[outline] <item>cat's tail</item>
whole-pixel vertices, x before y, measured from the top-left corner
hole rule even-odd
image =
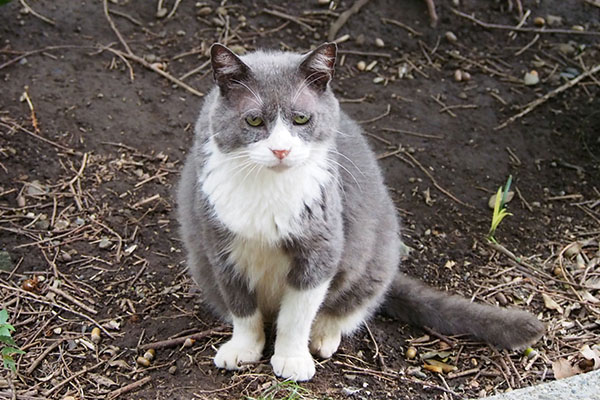
[[[543,334],[546,326],[533,315],[524,311],[474,303],[465,298],[433,289],[412,278],[399,273],[392,286],[385,304],[385,311],[392,316],[411,324],[419,326],[425,326],[444,334],[468,334],[502,348],[512,349],[523,348],[537,341]]]

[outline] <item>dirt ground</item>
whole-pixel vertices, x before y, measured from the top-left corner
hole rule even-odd
[[[0,398],[25,399],[189,399],[264,398],[451,399],[480,397],[538,383],[595,367],[584,347],[600,344],[600,126],[600,75],[589,71],[600,64],[600,9],[598,1],[437,0],[438,24],[432,29],[424,0],[371,0],[333,36],[341,42],[334,89],[346,111],[364,127],[379,158],[404,225],[404,239],[412,252],[401,268],[433,285],[486,303],[520,307],[536,313],[548,326],[548,332],[531,353],[499,351],[465,337],[448,338],[377,315],[364,330],[343,341],[339,352],[330,360],[319,360],[315,379],[300,386],[280,383],[273,377],[266,352],[264,361],[236,374],[216,370],[210,358],[230,331],[208,313],[188,276],[175,220],[173,192],[203,98],[212,85],[206,49],[217,40],[239,51],[268,48],[304,51],[326,40],[331,26],[353,2],[334,2],[330,8],[315,0],[298,2],[166,1],[157,13],[157,1],[110,0],[107,15],[101,1],[12,1],[0,8],[0,308],[7,308],[17,344],[27,353],[17,357],[17,374],[0,369]],[[486,240],[492,215],[487,200],[511,175],[515,196],[496,234],[497,247]],[[194,343],[180,339],[167,348],[156,345],[156,357],[145,366],[136,363],[144,345],[197,333],[204,332]],[[539,83],[524,86],[525,73],[536,69]],[[434,372],[429,359],[442,362],[453,371]],[[101,329],[97,345],[90,336],[94,326]],[[540,16],[546,21],[541,33],[533,21]],[[418,351],[412,360],[404,354],[410,345]],[[511,29],[524,19],[521,30]]]

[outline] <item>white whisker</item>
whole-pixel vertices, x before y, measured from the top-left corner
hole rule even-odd
[[[262,107],[264,103],[263,103],[262,99],[258,96],[256,92],[252,90],[249,86],[242,82],[237,80],[232,80],[232,82],[239,84],[245,88],[253,95],[257,102],[255,103],[260,107]]]
[[[332,151],[333,153],[341,156],[350,162],[359,173],[364,177],[365,177],[365,175],[351,159],[345,155],[339,152],[334,149],[330,149],[331,153]]]
[[[358,181],[354,175],[346,168],[340,163],[337,161],[330,158],[327,158],[328,161],[332,162],[341,168],[353,178],[358,187],[360,192],[362,192],[362,189]]]

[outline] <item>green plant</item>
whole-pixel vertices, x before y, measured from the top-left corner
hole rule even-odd
[[[498,243],[494,237],[497,228],[503,219],[507,216],[513,215],[507,211],[506,206],[506,202],[511,183],[512,183],[512,174],[508,178],[503,191],[501,186],[498,189],[496,195],[492,219],[491,226],[488,235],[488,240],[494,243]]]
[[[13,346],[17,345],[10,334],[16,330],[12,325],[8,323],[8,313],[6,309],[2,309],[0,312],[0,344],[2,347],[0,351],[2,358],[4,368],[16,372],[16,366],[12,355],[24,354],[25,352]]]
[[[309,399],[308,395],[311,393],[308,390],[302,387],[296,382],[289,380],[277,383],[270,386],[257,397],[247,397],[246,400],[302,400]]]

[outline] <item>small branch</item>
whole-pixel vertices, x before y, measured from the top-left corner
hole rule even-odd
[[[331,26],[327,37],[329,41],[334,41],[339,31],[352,15],[359,12],[362,7],[367,4],[369,0],[356,0],[350,9],[343,12],[338,18]]]
[[[53,20],[42,15],[38,13],[29,6],[25,1],[26,0],[20,0],[21,5],[29,12],[36,17],[49,24],[53,26],[57,25],[56,24]]]
[[[111,400],[116,398],[122,395],[138,389],[140,388],[152,380],[152,376],[148,376],[137,381],[124,386],[111,392],[107,395],[107,399]]]
[[[507,120],[498,126],[493,129],[496,130],[500,130],[504,128],[511,123],[524,116],[532,111],[539,106],[558,94],[574,86],[582,80],[600,71],[600,64],[580,75],[541,97],[529,103],[522,111],[511,117]]]
[[[441,192],[454,201],[466,207],[470,208],[474,208],[473,206],[464,202],[460,200],[451,193],[439,185],[436,180],[430,172],[411,154],[404,149],[403,154],[410,159],[413,163],[419,167],[419,169],[428,176],[434,186]]]
[[[103,0],[103,6],[105,17],[106,17],[111,28],[116,35],[123,46],[126,50],[128,54],[132,55],[133,54],[130,48],[120,33],[109,14],[108,5],[108,0]]]
[[[168,73],[159,68],[155,65],[148,62],[142,58],[134,54],[128,54],[118,50],[108,47],[103,48],[117,55],[119,55],[137,62],[143,66],[155,72],[177,85],[195,95],[203,98],[204,94],[193,88],[182,81],[174,77]]]
[[[564,29],[542,29],[538,28],[516,27],[505,25],[489,23],[479,20],[476,18],[465,13],[459,11],[455,9],[451,8],[452,12],[457,15],[461,17],[469,20],[478,25],[488,29],[494,29],[507,30],[517,32],[528,32],[550,34],[566,34],[583,35],[600,36],[600,32],[592,31],[580,31]]]
[[[222,325],[215,328],[215,330],[212,329],[199,332],[194,334],[172,339],[165,340],[157,342],[145,344],[139,347],[141,350],[166,348],[169,347],[176,347],[181,345],[188,339],[199,340],[207,336],[217,335],[222,336],[232,334],[229,332],[218,331],[226,326]]]
[[[389,115],[391,110],[391,105],[389,104],[388,103],[386,111],[382,114],[380,115],[367,120],[357,121],[357,123],[362,124],[371,123],[381,119]]]
[[[297,24],[307,29],[312,32],[314,32],[317,30],[315,28],[302,21],[298,18],[294,16],[283,13],[275,10],[265,9],[262,11],[267,14],[288,20]]]
[[[381,18],[382,23],[388,23],[394,25],[395,25],[404,29],[416,36],[422,36],[422,34],[411,27],[399,21],[392,19],[385,18]]]

